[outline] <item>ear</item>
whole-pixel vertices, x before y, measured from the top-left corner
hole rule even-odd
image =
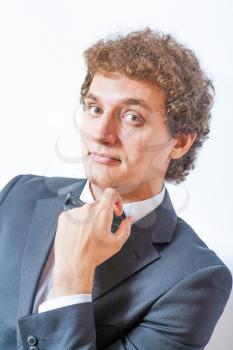
[[[170,153],[171,159],[177,159],[181,157],[186,153],[187,153],[190,148],[195,140],[197,136],[197,134],[198,133],[194,132],[190,134],[181,134],[175,138],[174,137],[175,141],[174,144]]]

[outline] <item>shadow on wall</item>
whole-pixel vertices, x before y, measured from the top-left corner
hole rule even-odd
[[[215,329],[211,339],[209,343],[206,347],[205,349],[208,350],[231,350],[232,348],[232,335],[233,313],[233,293],[231,293],[230,297],[223,313]]]

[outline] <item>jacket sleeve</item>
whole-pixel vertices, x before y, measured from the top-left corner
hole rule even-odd
[[[231,273],[225,265],[217,265],[201,269],[185,278],[155,301],[147,313],[140,322],[130,327],[127,331],[122,329],[122,337],[106,347],[97,347],[102,350],[202,350],[208,342],[216,324],[223,311],[231,291],[232,283]],[[18,324],[22,342],[22,350],[29,349],[28,338],[31,334],[35,339],[38,349],[49,350],[96,350],[96,335],[93,302],[69,306],[39,314],[28,315],[19,319]]]

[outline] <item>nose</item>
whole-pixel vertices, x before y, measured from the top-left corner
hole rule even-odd
[[[98,117],[94,126],[94,130],[93,137],[96,142],[101,143],[115,144],[117,140],[118,125],[117,124],[114,117],[110,115],[104,114],[99,118]]]

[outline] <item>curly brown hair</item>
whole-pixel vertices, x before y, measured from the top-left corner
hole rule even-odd
[[[213,104],[214,88],[212,83],[201,69],[197,58],[192,51],[176,41],[171,35],[156,31],[146,27],[145,29],[131,32],[126,35],[118,34],[112,38],[101,39],[87,49],[83,53],[87,67],[87,73],[85,78],[81,87],[81,93],[80,102],[84,105],[84,99],[87,93],[94,75],[97,72],[117,72],[126,74],[130,78],[142,80],[149,80],[153,82],[165,92],[165,122],[172,137],[176,137],[181,134],[188,134],[196,132],[197,136],[189,150],[181,157],[177,159],[171,159],[165,177],[165,181],[178,184],[185,180],[190,170],[194,169],[198,150],[208,138],[211,115],[210,110]]]

